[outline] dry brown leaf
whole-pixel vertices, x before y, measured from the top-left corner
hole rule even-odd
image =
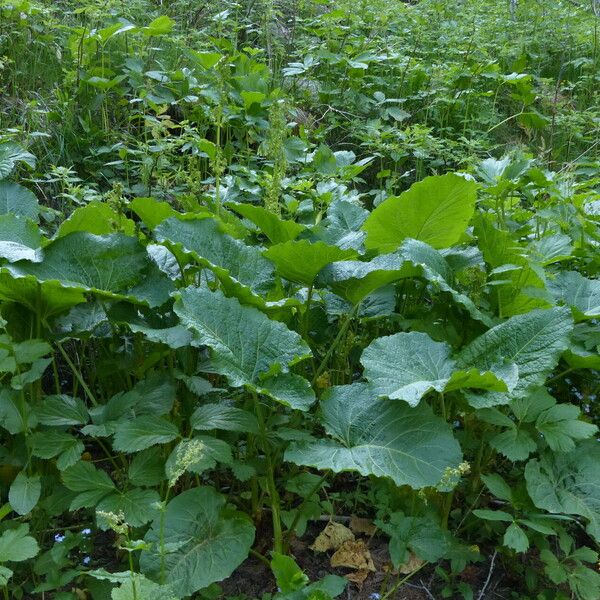
[[[356,534],[364,534],[370,536],[374,535],[377,530],[377,528],[370,519],[363,518],[357,517],[353,515],[350,520],[350,529]]]
[[[375,567],[369,550],[364,540],[349,540],[344,542],[332,556],[330,561],[332,567],[345,567],[358,570],[365,570],[375,572]]]
[[[317,537],[313,543],[309,548],[316,552],[325,552],[329,550],[337,550],[345,541],[353,541],[355,537],[351,530],[339,523],[333,522],[329,522],[321,533]]]
[[[412,573],[421,567],[425,562],[414,554],[410,552],[409,558],[406,562],[401,564],[398,569],[399,573],[405,575]]]
[[[354,571],[345,575],[346,579],[352,582],[361,587],[364,582],[369,575],[370,571],[366,569],[362,569],[360,570]]]

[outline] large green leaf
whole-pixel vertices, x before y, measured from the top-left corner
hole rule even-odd
[[[491,326],[493,321],[488,316],[476,307],[473,301],[454,287],[452,270],[444,257],[436,250],[427,244],[413,239],[406,239],[396,252],[378,256],[368,262],[358,261],[342,261],[333,263],[325,267],[319,274],[316,281],[319,286],[328,286],[336,293],[355,305],[377,289],[403,279],[420,277],[430,282],[433,290],[449,294],[456,303],[464,308],[473,318]]]
[[[173,209],[168,202],[161,202],[149,197],[143,197],[132,200],[129,207],[135,212],[149,229],[153,229],[163,221],[171,217],[176,217],[179,213]]]
[[[172,289],[169,281],[157,273],[157,268],[149,259],[144,247],[134,238],[119,234],[100,236],[83,232],[74,232],[51,243],[45,248],[42,262],[19,261],[5,267],[14,281],[0,279],[0,293],[9,299],[24,303],[37,310],[37,302],[44,302],[53,308],[56,302],[66,304],[68,298],[73,305],[83,300],[85,292],[91,292],[112,299],[124,299],[141,302],[154,306],[164,303]],[[38,284],[41,284],[41,300],[39,296]]]
[[[220,291],[212,292],[205,288],[190,287],[180,291],[176,300],[174,308],[181,321],[193,334],[192,345],[210,347],[211,368],[215,372],[226,376],[230,384],[235,387],[247,385],[260,389],[268,387],[266,380],[282,371],[287,371],[290,366],[310,355],[310,349],[298,334],[287,329],[282,323],[269,319],[265,314],[252,307],[242,305],[234,298],[227,298]]]
[[[550,371],[555,367],[562,353],[568,346],[573,324],[569,309],[563,308],[553,308],[546,310],[535,310],[525,314],[515,316],[489,330],[469,344],[458,356],[457,365],[466,369],[474,367],[483,370],[491,370],[504,363],[512,363],[517,364],[519,379],[510,395],[493,392],[484,392],[480,394],[471,394],[468,399],[477,407],[490,406],[509,403],[510,397],[516,398],[524,396],[531,390],[543,384]]]
[[[320,238],[326,243],[337,246],[343,249],[352,248],[360,252],[363,247],[366,233],[360,229],[369,215],[368,211],[358,204],[346,200],[338,199],[331,204],[328,208],[326,218],[315,228],[316,232],[320,234]]]
[[[241,215],[256,225],[269,239],[273,245],[295,239],[307,227],[293,221],[285,220],[280,218],[272,212],[262,207],[244,203],[227,202],[227,207]]]
[[[558,454],[546,453],[539,459],[533,459],[528,462],[525,471],[528,492],[537,507],[556,514],[580,515],[588,520],[587,531],[596,541],[600,542],[600,475],[600,447],[595,439],[581,444],[571,452]]]
[[[120,231],[128,235],[133,235],[135,231],[135,223],[130,219],[119,213],[106,203],[98,201],[93,201],[82,207],[77,208],[66,220],[62,222],[58,231],[57,237],[61,237],[77,231],[81,231],[99,235],[104,235]]]
[[[177,254],[188,254],[201,265],[212,270],[219,279],[228,294],[236,296],[242,302],[260,307],[265,305],[264,295],[271,289],[274,279],[274,269],[270,262],[263,257],[259,248],[247,245],[223,232],[217,222],[210,218],[199,218],[183,220],[178,218],[169,218],[158,225],[155,231],[156,238]]]
[[[600,317],[600,280],[594,279],[587,279],[579,273],[574,271],[560,272],[553,281],[549,283],[549,287],[553,295],[557,301],[563,303],[572,309],[575,317],[578,320]]]
[[[398,196],[388,198],[374,210],[364,223],[363,228],[367,233],[366,247],[381,252],[391,252],[400,246],[404,239],[411,238],[423,241],[435,248],[445,248],[457,243],[465,230],[474,212],[477,186],[474,182],[454,174],[447,174],[439,176],[432,176],[412,185],[410,189]]]
[[[380,396],[403,400],[412,406],[416,406],[424,395],[432,390],[439,392],[452,389],[467,388],[491,389],[497,391],[508,391],[507,384],[498,378],[494,373],[462,372],[456,370],[456,362],[451,357],[451,348],[447,343],[433,341],[427,334],[418,332],[396,334],[375,339],[363,352],[361,359],[364,369],[363,375],[371,384],[372,389]]]
[[[7,142],[0,143],[0,179],[3,179],[10,175],[18,162],[22,162],[26,164],[31,168],[35,168],[36,160],[35,156],[14,142],[7,141]]]
[[[455,469],[461,461],[460,447],[454,438],[450,427],[424,404],[412,408],[405,404],[376,398],[377,394],[366,383],[332,387],[321,403],[323,427],[332,439],[318,439],[308,442],[292,443],[285,453],[285,459],[296,464],[312,466],[321,469],[329,469],[335,472],[356,471],[363,475],[373,475],[391,478],[398,485],[409,485],[414,488],[438,485],[449,469]]]
[[[66,311],[70,308],[86,301],[85,292],[79,288],[65,288],[57,281],[38,282],[34,277],[20,277],[15,279],[10,273],[0,271],[0,299],[25,305],[33,311],[40,314],[43,319]]]
[[[39,208],[36,196],[27,188],[16,183],[5,181],[0,181],[0,214],[5,214],[10,213],[37,221],[38,219]]]
[[[41,249],[42,239],[37,225],[32,221],[26,218],[9,213],[0,216],[0,258],[4,258],[11,262],[25,259],[34,262],[38,262],[42,260],[42,253]]]
[[[316,279],[316,284],[320,287],[329,287],[338,295],[346,299],[354,305],[361,301],[374,291],[390,283],[407,278],[420,276],[422,271],[417,267],[405,261],[404,256],[397,252],[378,256],[369,261],[338,261],[325,266]]]
[[[209,487],[199,487],[184,492],[169,502],[165,514],[156,518],[145,538],[146,542],[152,544],[152,550],[142,552],[140,563],[141,570],[154,580],[170,585],[178,597],[189,596],[195,592],[227,577],[246,559],[254,539],[254,527],[246,515],[227,508],[225,498]]]
[[[317,275],[327,264],[355,257],[357,255],[356,251],[349,249],[343,250],[335,246],[331,246],[320,241],[312,243],[306,240],[290,241],[275,245],[265,251],[264,255],[276,265],[279,274],[290,281],[308,286],[313,284]]]

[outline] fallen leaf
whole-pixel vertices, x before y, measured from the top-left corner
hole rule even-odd
[[[354,571],[345,575],[346,579],[355,584],[361,587],[364,582],[369,575],[370,571],[366,569],[362,569],[360,570]]]
[[[351,530],[339,523],[333,522],[329,522],[321,533],[317,537],[313,543],[309,548],[316,552],[325,552],[329,550],[337,550],[345,541],[353,541],[355,537]]]
[[[370,519],[362,518],[352,515],[350,522],[350,529],[356,534],[365,534],[369,536],[373,536],[377,530],[377,528]]]
[[[421,567],[425,562],[425,561],[419,558],[414,554],[410,552],[409,558],[406,562],[401,564],[398,569],[399,573],[406,575],[412,573]]]
[[[344,542],[332,556],[330,562],[332,567],[345,567],[358,570],[365,570],[375,572],[375,567],[369,550],[364,540],[348,540]]]

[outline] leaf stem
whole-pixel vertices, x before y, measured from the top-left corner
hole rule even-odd
[[[336,337],[330,346],[313,377],[312,384],[314,386],[317,380],[327,366],[330,359],[350,325],[360,306],[360,301],[354,305],[350,312],[348,313],[347,318],[338,332]]]
[[[322,486],[326,480],[329,475],[329,472],[326,472],[309,492],[303,499],[296,509],[296,513],[294,518],[291,524],[286,533],[285,537],[286,547],[289,542],[289,538],[291,538],[300,519],[301,518],[302,510],[307,502],[313,497]]]
[[[406,582],[410,579],[427,565],[430,563],[424,562],[423,564],[400,580],[389,590],[382,596],[380,600],[386,600],[391,597],[391,595],[395,592]]]
[[[76,366],[70,358],[62,346],[61,343],[57,341],[56,344],[63,357],[71,369],[74,375],[82,387],[88,397],[94,406],[98,406],[98,402],[88,386],[87,385],[82,375]]]
[[[256,393],[252,392],[255,406],[255,410],[259,425],[261,439],[266,461],[266,475],[267,489],[270,500],[272,516],[273,536],[273,548],[275,552],[283,554],[283,538],[281,522],[281,505],[280,498],[275,481],[274,472],[274,467],[270,450],[269,449],[266,425],[260,401]]]

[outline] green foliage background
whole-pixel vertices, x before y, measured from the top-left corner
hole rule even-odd
[[[507,598],[600,598],[597,551],[600,540],[600,452],[597,441],[600,352],[600,67],[597,6],[571,2],[391,1],[244,0],[211,4],[174,0],[24,2],[0,0],[0,586],[6,598],[143,600],[223,597],[220,586],[250,554],[273,572],[265,598],[326,600],[344,594],[347,582],[334,574],[312,583],[290,554],[290,544],[321,516],[358,514],[374,520],[395,569],[409,561],[431,571],[433,591],[441,597],[483,597],[495,563],[510,580]],[[388,599],[417,572],[386,579],[378,593]],[[483,581],[470,584],[464,574],[479,562]]]

